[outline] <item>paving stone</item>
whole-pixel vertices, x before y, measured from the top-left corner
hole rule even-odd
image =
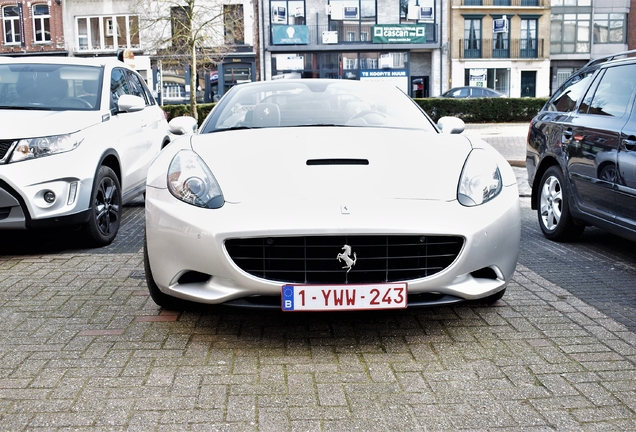
[[[580,253],[580,263],[572,259],[582,246],[546,243],[525,215],[520,260],[505,297],[493,307],[473,304],[377,313],[290,315],[279,312],[230,309],[166,313],[148,296],[143,275],[143,203],[125,207],[125,228],[110,247],[90,250],[51,250],[32,244],[28,253],[0,253],[0,430],[148,431],[201,430],[244,431],[447,430],[636,430],[636,316],[629,308],[635,268],[631,243],[607,249],[596,239],[603,235],[592,229],[582,241],[597,245]],[[482,136],[504,149],[519,152],[517,129],[501,126],[498,133],[483,131]],[[521,186],[525,172],[514,167]],[[615,285],[615,298],[605,293]],[[542,268],[541,275],[526,263]],[[519,194],[528,193],[525,184]]]

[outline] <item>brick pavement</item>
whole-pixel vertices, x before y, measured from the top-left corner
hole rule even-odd
[[[302,314],[237,309],[197,310],[175,313],[160,310],[146,294],[141,253],[97,254],[86,252],[0,256],[0,430],[225,430],[229,431],[378,430],[634,430],[636,426],[636,334],[520,264],[505,297],[493,307],[474,304],[390,312]]]
[[[126,209],[124,228],[111,247],[84,251],[73,238],[49,236],[41,247],[27,247],[19,253],[0,253],[0,431],[43,430],[127,430],[317,431],[454,430],[636,430],[636,333],[520,263],[504,298],[492,307],[476,304],[387,312],[302,314],[236,309],[204,309],[173,313],[158,308],[148,296],[144,279],[139,228],[143,207],[136,205]],[[15,243],[29,243],[16,237]]]

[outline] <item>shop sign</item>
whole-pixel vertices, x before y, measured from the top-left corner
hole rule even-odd
[[[417,44],[426,43],[426,24],[410,24],[396,25],[384,24],[382,25],[373,25],[373,43],[406,43]]]
[[[403,69],[389,69],[385,70],[360,70],[360,81],[374,82],[387,85],[396,86],[406,93],[408,94],[408,83],[409,75],[407,70]]]
[[[309,44],[309,35],[308,26],[304,25],[274,25],[272,28],[272,40],[274,45],[295,44],[295,45],[302,44]]]
[[[469,74],[469,86],[486,87],[487,85],[487,69],[479,68],[481,69],[470,69]]]

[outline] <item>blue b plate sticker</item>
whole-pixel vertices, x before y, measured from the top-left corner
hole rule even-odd
[[[294,311],[294,286],[290,285],[286,285],[282,287],[282,311]]]

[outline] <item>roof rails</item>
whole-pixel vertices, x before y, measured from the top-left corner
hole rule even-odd
[[[618,57],[626,56],[630,54],[636,54],[636,49],[634,50],[624,51],[607,56],[595,59],[590,60],[584,67],[586,67],[605,62],[610,61]]]

